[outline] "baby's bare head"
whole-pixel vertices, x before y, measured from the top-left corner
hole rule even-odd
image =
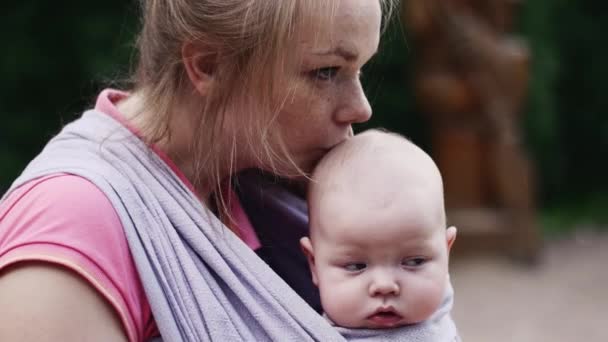
[[[446,228],[441,175],[435,164],[427,154],[408,140],[396,134],[369,130],[352,138],[333,149],[317,166],[309,192],[310,236],[302,238],[301,245],[309,263],[313,280],[318,287],[324,311],[337,325],[356,328],[381,328],[421,322],[431,316],[440,305],[447,283],[449,250],[455,238],[456,228]],[[376,312],[388,306],[392,309],[377,316]]]
[[[346,227],[350,225],[335,221],[347,220],[355,215],[349,215],[349,212],[358,211],[364,207],[365,211],[383,210],[389,207],[397,207],[401,213],[411,213],[412,217],[423,214],[432,216],[437,223],[437,227],[445,228],[445,217],[442,180],[439,170],[429,155],[406,138],[397,134],[376,130],[370,130],[355,136],[334,148],[323,158],[314,171],[308,197],[311,227],[311,237],[328,227]]]

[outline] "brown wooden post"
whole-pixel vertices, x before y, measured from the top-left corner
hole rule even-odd
[[[530,259],[535,258],[540,246],[540,236],[535,224],[533,171],[520,139],[520,121],[521,108],[527,89],[529,69],[529,52],[525,44],[512,34],[512,23],[519,0],[403,0],[403,21],[414,48],[414,87],[421,110],[431,118],[433,155],[444,177],[448,220],[460,227],[460,236],[455,252],[470,253],[486,251],[507,253]]]

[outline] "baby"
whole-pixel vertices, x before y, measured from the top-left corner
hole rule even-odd
[[[446,228],[442,180],[439,170],[428,155],[408,140],[398,135],[374,130],[359,134],[333,149],[315,169],[308,196],[310,223],[310,238],[304,237],[300,242],[309,263],[314,284],[318,286],[324,312],[335,325],[346,328],[390,328],[426,321],[439,308],[449,285],[448,268],[448,256],[456,235],[456,227]]]

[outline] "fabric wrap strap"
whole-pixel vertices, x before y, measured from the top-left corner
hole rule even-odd
[[[103,191],[115,208],[123,225],[131,252],[163,340],[168,341],[360,341],[389,339],[399,341],[446,341],[445,334],[456,334],[449,312],[452,296],[448,296],[443,315],[431,323],[400,328],[390,332],[380,331],[367,335],[354,334],[334,328],[305,302],[249,248],[208,211],[198,199],[159,156],[121,124],[106,114],[92,110],[84,113],[82,117],[66,126],[27,167],[23,173],[12,185],[11,189],[40,176],[61,172],[74,174],[88,179]]]

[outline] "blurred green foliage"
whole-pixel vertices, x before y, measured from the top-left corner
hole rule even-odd
[[[107,82],[126,74],[131,50],[130,46],[137,22],[136,7],[124,1],[112,0],[97,2],[60,0],[56,1],[41,1],[25,0],[1,5],[0,36],[1,45],[0,64],[0,114],[2,121],[0,128],[0,192],[6,189],[30,159],[38,153],[48,139],[58,132],[61,126],[75,117],[94,100],[94,94]]]
[[[608,28],[608,2],[595,0],[572,1],[568,0],[534,1],[528,0],[526,4],[521,27],[533,50],[533,75],[527,112],[526,130],[530,149],[538,168],[542,203],[546,209],[543,215],[549,226],[559,229],[577,220],[604,224],[608,223],[607,211],[608,207],[608,164],[605,157],[608,152],[608,98],[605,94],[608,77],[608,48],[604,34]]]
[[[0,126],[0,192],[6,189],[24,166],[61,127],[91,105],[100,89],[128,76],[133,40],[138,22],[136,1],[110,0],[102,2],[24,0],[1,6],[3,17],[0,26],[0,35],[3,52],[0,56],[0,114],[3,120]],[[529,0],[524,3],[520,19],[521,34],[526,37],[533,53],[532,78],[524,125],[528,150],[536,165],[539,184],[539,199],[544,207],[567,207],[568,203],[579,205],[588,199],[595,204],[600,197],[606,201],[608,165],[604,160],[608,153],[608,116],[604,114],[608,105],[608,96],[603,94],[608,76],[608,49],[604,35],[608,30],[608,1]],[[379,56],[364,70],[363,79],[375,112],[373,119],[367,126],[382,126],[405,134],[428,149],[427,123],[415,104],[409,85],[411,66],[411,48],[407,44],[407,34],[394,25],[387,33]],[[604,203],[591,205],[601,211]]]

